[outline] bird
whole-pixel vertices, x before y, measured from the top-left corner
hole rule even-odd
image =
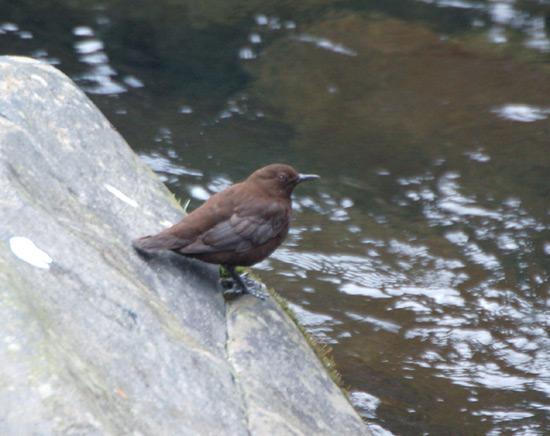
[[[132,243],[137,252],[155,252],[163,250],[170,250],[180,255],[200,260],[204,262],[221,265],[228,271],[243,293],[248,294],[264,299],[266,295],[255,290],[249,289],[235,270],[236,266],[250,266],[262,261],[274,252],[282,243],[288,234],[292,215],[292,192],[299,183],[320,178],[317,174],[301,174],[289,165],[277,163],[258,169],[243,182],[235,184],[212,196],[204,203],[173,226],[157,234],[136,239]]]

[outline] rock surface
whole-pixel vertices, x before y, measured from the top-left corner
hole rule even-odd
[[[0,302],[0,435],[41,435],[369,435],[365,425],[329,377],[293,323],[272,300],[262,301],[246,295],[227,304],[222,297],[217,268],[165,252],[144,261],[130,248],[131,239],[158,231],[182,218],[182,210],[165,187],[139,159],[101,113],[67,77],[52,67],[27,58],[0,57]]]

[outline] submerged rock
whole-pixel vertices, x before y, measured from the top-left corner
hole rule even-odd
[[[179,220],[183,212],[170,193],[134,153],[87,97],[64,75],[48,65],[27,58],[0,57],[0,67],[0,257],[0,434],[157,435],[298,435],[369,434],[362,421],[326,373],[291,321],[272,300],[262,301],[246,295],[228,304],[223,300],[216,267],[164,252],[145,261],[132,250],[129,242],[140,235],[153,233]]]

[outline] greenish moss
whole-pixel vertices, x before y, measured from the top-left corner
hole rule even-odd
[[[254,276],[248,268],[244,267],[237,266],[236,268],[235,266],[235,271],[240,275],[246,273],[252,278],[255,280],[261,281],[255,276]],[[231,274],[222,266],[220,266],[220,276],[222,279],[227,278],[231,278]]]
[[[188,213],[188,211],[187,210],[191,200],[189,197],[184,203],[181,197],[176,196],[176,194],[172,193],[172,196],[174,200],[178,203],[183,210],[184,214],[187,215]]]
[[[331,354],[333,349],[330,345],[321,343],[310,333],[306,329],[299,321],[294,311],[290,307],[287,301],[274,290],[268,287],[268,291],[275,301],[288,315],[295,324],[326,370],[331,378],[349,400],[349,390],[347,386],[345,386],[341,375],[336,367],[336,364]]]

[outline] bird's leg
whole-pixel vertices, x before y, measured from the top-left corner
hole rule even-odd
[[[247,287],[242,279],[233,266],[223,265],[226,270],[230,273],[232,277],[239,286],[243,293],[247,293],[263,300],[267,298],[268,295],[255,289]]]

